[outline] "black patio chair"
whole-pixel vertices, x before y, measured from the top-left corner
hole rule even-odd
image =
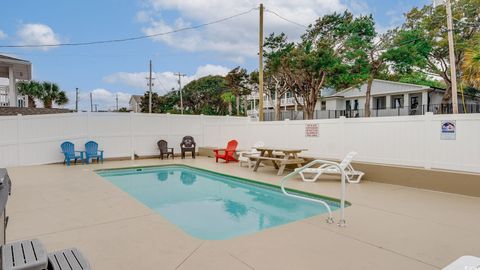
[[[180,145],[181,149],[181,156],[183,160],[185,157],[185,153],[187,152],[191,152],[192,154],[192,158],[196,158],[195,157],[196,144],[193,137],[191,136],[184,136]]]
[[[160,157],[163,161],[165,153],[167,155],[167,159],[168,159],[170,154],[172,157],[173,160],[174,158],[174,149],[172,148],[168,148],[168,143],[164,140],[159,140],[157,143],[160,153]]]

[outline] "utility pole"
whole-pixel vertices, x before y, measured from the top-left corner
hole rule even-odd
[[[448,37],[449,49],[450,71],[451,75],[452,99],[453,114],[458,114],[458,96],[456,72],[456,64],[454,48],[453,29],[452,17],[451,4],[451,0],[446,0],[447,25]]]
[[[259,106],[258,104],[259,110],[259,121],[263,121],[264,119],[263,97],[264,88],[263,75],[263,22],[264,8],[263,4],[260,4],[259,13]]]
[[[91,112],[93,112],[93,99],[92,92],[90,92],[90,102]]]
[[[186,75],[187,74],[183,74],[179,72],[178,73],[174,73],[174,75],[178,76],[179,91],[180,95],[180,104],[181,114],[183,114],[184,113],[183,100],[182,88],[181,81],[181,77],[185,77]]]
[[[149,70],[149,76],[148,80],[149,80],[148,84],[149,88],[149,113],[152,113],[152,62],[150,59]]]
[[[118,96],[118,92],[116,95],[116,111],[118,112],[119,111]]]
[[[76,92],[75,103],[75,111],[78,112],[79,96],[79,90],[80,89],[76,88]]]

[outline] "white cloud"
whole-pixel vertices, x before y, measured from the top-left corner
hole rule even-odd
[[[129,102],[131,94],[123,92],[115,92],[105,89],[101,88],[97,88],[90,91],[81,91],[79,94],[79,109],[82,110],[90,111],[90,93],[92,93],[92,98],[95,111],[95,105],[97,105],[98,110],[116,110],[116,96],[118,95],[119,108],[124,107],[129,107]],[[75,108],[75,91],[71,91],[67,93],[69,99],[69,103],[65,107],[73,109]]]
[[[7,34],[4,34],[6,33],[1,30],[0,31],[0,40],[3,39],[5,39],[7,36]]]
[[[248,14],[220,23],[197,29],[161,36],[154,37],[153,40],[187,51],[213,51],[219,53],[236,62],[242,62],[244,57],[256,57],[258,48],[258,11],[255,10]],[[147,6],[140,13],[144,23],[142,29],[145,34],[153,34],[170,31],[180,28],[210,22],[225,17],[243,12],[258,6],[257,1],[247,0],[230,1],[218,0],[205,1],[201,0],[182,1],[174,0],[146,0]],[[348,7],[339,0],[264,0],[265,8],[276,12],[284,17],[296,22],[306,25],[313,23],[316,19],[322,15],[336,11],[343,11]],[[285,21],[266,11],[265,16],[265,35],[272,32],[285,32],[291,39],[298,39],[305,29]],[[180,18],[173,21],[167,21],[161,17],[164,11],[177,11]],[[365,10],[367,6],[360,6],[357,2],[352,0],[350,4],[354,4],[355,8]]]
[[[132,73],[126,72],[118,72],[104,77],[103,81],[110,84],[114,84],[133,88],[142,91],[147,91],[147,82],[148,72],[136,72]],[[169,91],[173,88],[178,90],[178,76],[174,75],[175,72],[167,71],[165,72],[159,72],[152,75],[155,79],[153,82],[154,84],[153,90],[159,93],[163,94]],[[203,66],[198,67],[195,73],[182,78],[182,84],[184,85],[193,80],[209,75],[225,75],[231,70],[228,68],[223,66],[207,64]]]
[[[20,38],[19,45],[41,45],[56,44],[60,43],[60,39],[58,35],[48,25],[42,24],[23,24],[20,28],[17,33],[18,37]],[[42,47],[41,50],[48,50],[54,47]]]

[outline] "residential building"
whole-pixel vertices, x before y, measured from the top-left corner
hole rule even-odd
[[[141,112],[141,99],[144,97],[141,95],[132,95],[129,102],[130,110],[136,113]]]
[[[375,117],[386,116],[420,115],[426,112],[432,112],[436,114],[452,113],[452,108],[451,104],[444,104],[442,101],[446,90],[440,88],[375,79],[372,84],[370,103],[371,116]],[[314,118],[319,119],[337,118],[341,116],[350,117],[365,117],[365,107],[367,82],[359,86],[353,87],[337,92],[332,89],[323,89],[316,105]],[[281,100],[281,106],[280,119],[287,119],[296,120],[303,119],[303,113],[301,105],[302,99],[298,97],[299,105],[289,91]],[[480,113],[480,97],[459,94],[459,111],[469,113]],[[264,96],[264,104],[265,120],[274,120],[274,115],[275,99]],[[248,97],[252,109],[248,111],[250,116],[255,117],[258,115],[258,93],[254,93]]]
[[[28,107],[28,98],[18,94],[17,92],[16,85],[17,81],[22,80],[31,80],[32,76],[32,69],[31,64],[29,61],[4,55],[0,55],[0,107]]]
[[[442,104],[442,100],[446,90],[434,87],[389,81],[381,80],[374,80],[371,88],[370,107],[372,116],[385,116],[418,115],[426,113],[424,112],[443,113],[451,113],[451,104]],[[326,98],[326,103],[325,110],[330,111],[344,111],[346,117],[360,117],[364,116],[367,87],[367,82],[358,87],[350,87]],[[464,98],[467,112],[479,112],[480,101],[480,97],[465,96]],[[462,96],[459,95],[460,110],[463,110]]]

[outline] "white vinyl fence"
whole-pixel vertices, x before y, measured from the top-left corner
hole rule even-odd
[[[255,122],[243,117],[176,115],[162,114],[105,113],[80,113],[31,116],[0,116],[0,167],[53,163],[62,161],[63,157],[60,151],[60,144],[67,140],[72,141],[79,150],[83,150],[84,143],[89,140],[96,140],[105,151],[105,157],[131,157],[135,154],[142,156],[158,154],[156,142],[161,139],[167,140],[170,147],[175,147],[175,152],[179,152],[179,144],[183,136],[190,135],[194,137],[198,146],[209,146],[224,147],[229,139],[239,140],[239,149],[247,149],[257,141],[262,141],[270,146],[302,148],[309,149],[303,155],[314,157],[341,159],[348,151],[354,150],[359,153],[357,160],[361,161],[388,164],[463,171],[480,173],[480,114],[458,115],[432,115],[374,118],[344,118],[336,119],[301,121]],[[444,120],[456,120],[456,140],[440,140],[441,123]],[[305,124],[318,124],[318,137],[305,137]]]

